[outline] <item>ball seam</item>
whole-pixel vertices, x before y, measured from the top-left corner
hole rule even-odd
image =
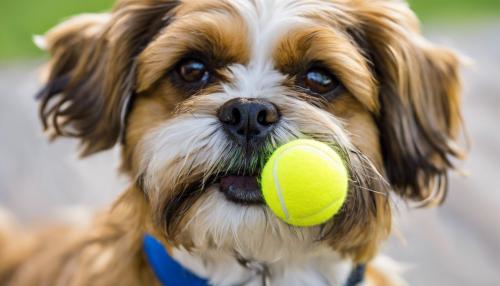
[[[283,152],[279,154],[274,163],[273,168],[273,178],[274,180],[277,193],[282,209],[283,212],[285,216],[285,220],[289,221],[290,217],[285,202],[281,188],[281,185],[278,179],[278,164],[280,157],[285,153]],[[287,151],[286,149],[285,152]]]

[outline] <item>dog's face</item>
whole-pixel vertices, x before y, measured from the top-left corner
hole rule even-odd
[[[42,101],[41,115],[46,127],[58,135],[67,135],[81,138],[85,155],[110,148],[120,139],[123,150],[123,168],[147,196],[155,224],[171,243],[193,249],[217,249],[235,252],[242,256],[265,261],[293,252],[294,248],[323,244],[358,261],[369,259],[390,229],[390,194],[395,193],[407,199],[424,200],[428,203],[441,201],[446,190],[446,171],[453,166],[449,159],[461,155],[454,142],[460,130],[458,60],[452,52],[432,45],[420,36],[416,18],[403,3],[389,1],[335,0],[224,0],[182,1],[120,0],[110,14],[78,17],[51,31],[46,38],[46,46],[53,56],[48,84],[40,94]],[[351,176],[348,199],[340,213],[322,226],[309,228],[291,227],[278,220],[263,203],[257,180],[265,161],[277,146],[298,138],[314,138],[340,150]]]

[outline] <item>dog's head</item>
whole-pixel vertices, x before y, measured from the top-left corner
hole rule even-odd
[[[356,260],[368,260],[390,230],[390,194],[395,193],[406,199],[432,203],[442,201],[446,191],[447,171],[453,167],[452,159],[461,156],[455,142],[460,130],[458,59],[452,52],[431,44],[420,35],[417,19],[404,3],[391,1],[333,0],[228,0],[222,1],[120,0],[110,14],[81,16],[64,23],[47,34],[45,45],[52,55],[49,79],[41,94],[41,116],[46,128],[55,136],[72,136],[81,139],[84,156],[107,149],[119,142],[123,150],[123,168],[147,196],[155,224],[171,243],[194,249],[216,248],[263,260],[287,254],[297,247],[321,242]],[[263,204],[257,180],[263,164],[276,147],[296,138],[313,138],[340,149],[351,175],[347,202],[339,214],[321,227],[295,228],[282,223]]]

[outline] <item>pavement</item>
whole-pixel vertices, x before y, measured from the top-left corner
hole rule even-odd
[[[407,266],[406,276],[411,285],[424,286],[432,285],[485,286],[500,285],[500,189],[495,183],[500,174],[500,48],[500,22],[452,26],[426,27],[425,33],[436,42],[454,47],[474,60],[475,64],[464,70],[465,95],[463,100],[464,116],[471,144],[471,150],[468,160],[460,165],[469,176],[451,175],[451,184],[448,198],[444,206],[434,209],[419,209],[403,203],[398,203],[394,234],[384,246],[383,252]],[[61,209],[78,206],[99,209],[109,204],[126,187],[126,179],[117,175],[118,149],[103,153],[84,160],[79,160],[76,151],[76,142],[65,139],[50,144],[42,133],[33,96],[38,88],[37,71],[38,62],[0,64],[0,205],[9,209],[22,221],[30,223],[58,217]]]

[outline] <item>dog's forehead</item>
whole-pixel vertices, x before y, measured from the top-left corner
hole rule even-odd
[[[332,1],[314,0],[206,0],[194,1],[184,0],[178,9],[178,13],[182,15],[186,15],[203,12],[208,14],[213,13],[219,14],[228,13],[240,18],[246,29],[246,35],[240,35],[243,37],[247,37],[250,44],[253,58],[254,61],[262,60],[266,57],[270,57],[274,47],[281,37],[287,33],[301,27],[315,24],[312,19],[322,13],[329,13],[333,18],[333,14],[337,9]]]
[[[173,12],[170,24],[145,50],[139,58],[139,87],[147,88],[178,61],[180,57],[194,51],[201,52],[217,62],[222,63],[230,70],[231,82],[222,86],[228,95],[242,97],[258,97],[273,94],[283,94],[282,84],[288,75],[300,72],[313,62],[321,62],[329,68],[344,82],[345,86],[371,110],[375,109],[374,82],[365,59],[342,28],[348,16],[346,4],[342,1],[324,0],[201,0],[193,1],[183,0]]]

